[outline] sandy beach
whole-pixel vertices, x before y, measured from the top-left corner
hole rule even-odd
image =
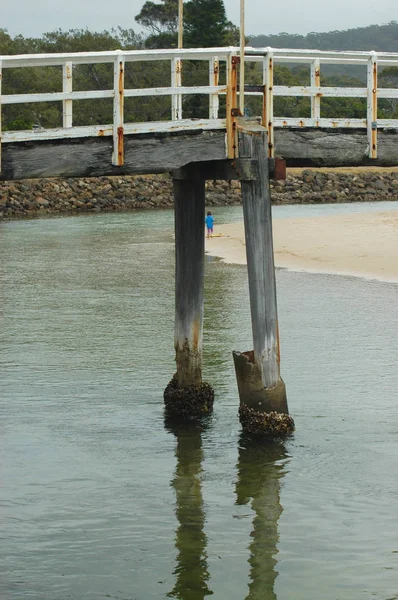
[[[344,215],[306,218],[273,219],[273,232],[276,267],[293,270],[348,275],[381,280],[398,282],[398,210],[378,213],[360,213]],[[215,232],[223,236],[206,240],[206,253],[216,256],[229,263],[246,264],[243,222],[217,226]]]

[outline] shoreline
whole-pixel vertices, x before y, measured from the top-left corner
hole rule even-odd
[[[293,271],[357,277],[394,283],[398,283],[398,209],[389,212],[358,213],[342,215],[273,219],[273,229],[275,268]],[[206,254],[220,258],[223,262],[235,264],[246,264],[243,222],[216,226],[216,233],[222,233],[222,237],[206,239]]]
[[[8,220],[24,218],[33,218],[44,215],[75,214],[118,211],[132,211],[139,209],[172,208],[174,204],[172,180],[168,174],[141,176],[120,176],[89,178],[69,178],[4,181],[0,182],[0,220]],[[330,204],[351,202],[398,201],[398,168],[361,167],[336,169],[327,168],[309,169],[288,169],[286,181],[270,181],[272,204],[277,205],[302,204]],[[228,206],[241,204],[240,182],[236,181],[211,181],[206,181],[206,205],[210,207],[217,206]]]

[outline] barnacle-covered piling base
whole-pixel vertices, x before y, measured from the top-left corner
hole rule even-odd
[[[269,413],[260,413],[244,404],[241,404],[239,410],[239,416],[242,427],[245,433],[270,438],[283,438],[292,434],[295,428],[294,420],[291,416],[285,413],[278,413],[274,411]]]
[[[174,375],[172,379],[165,389],[164,394],[164,401],[166,413],[169,416],[184,418],[200,417],[208,414],[212,411],[214,402],[214,390],[208,383],[204,382],[200,384],[184,387],[179,387],[176,375]]]
[[[240,421],[245,432],[266,437],[282,437],[291,433],[295,428],[293,419],[289,415],[285,385],[281,377],[274,387],[265,388],[262,379],[261,367],[254,361],[254,352],[250,351],[242,353],[234,351],[233,355],[240,400],[240,406],[239,413]]]

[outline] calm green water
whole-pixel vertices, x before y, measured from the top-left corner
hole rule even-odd
[[[163,211],[10,222],[0,225],[1,347],[1,489],[1,600],[34,599],[200,600],[212,594],[216,600],[391,600],[398,597],[398,285],[354,278],[279,271],[277,275],[283,373],[297,430],[288,443],[257,445],[242,437],[237,416],[238,401],[231,351],[251,348],[246,269],[207,258],[206,268],[205,375],[217,390],[214,414],[202,428],[174,429],[164,422],[162,392],[173,373],[173,268],[172,211]],[[353,211],[356,206],[276,207],[275,217]],[[241,209],[215,209],[217,223],[237,219]],[[384,202],[377,210],[392,208]]]

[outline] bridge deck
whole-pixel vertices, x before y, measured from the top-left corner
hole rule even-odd
[[[239,87],[239,51],[236,47],[188,50],[122,51],[90,53],[7,56],[0,57],[0,74],[7,75],[8,69],[25,68],[59,68],[62,75],[62,91],[45,93],[0,94],[0,114],[8,106],[50,102],[60,107],[61,128],[49,129],[39,127],[26,131],[0,131],[1,169],[0,179],[15,179],[37,177],[148,173],[169,171],[195,161],[218,160],[237,157],[236,119],[239,115],[238,98],[241,92],[247,101],[252,97],[258,97],[258,118],[268,131],[269,156],[282,156],[290,165],[356,165],[365,164],[398,165],[398,119],[378,119],[378,99],[398,100],[398,89],[378,87],[378,69],[398,65],[398,54],[366,52],[332,52],[246,48],[244,60],[252,67],[245,69],[245,86]],[[128,63],[143,64],[160,62],[170,66],[170,87],[147,88],[143,87],[125,88],[125,74]],[[170,112],[162,122],[125,122],[125,98],[170,97]],[[73,75],[76,65],[113,64],[113,89],[73,91]],[[321,65],[362,65],[368,74],[366,87],[327,87],[321,85]],[[74,103],[78,101],[106,99],[113,104],[113,123],[78,126],[73,125]],[[363,98],[366,102],[363,118],[326,118],[321,115],[322,98]],[[309,66],[309,86],[274,85],[274,64],[303,64]],[[279,97],[309,98],[310,116],[291,118],[274,115],[273,99]],[[190,62],[204,61],[208,66],[208,85],[187,85],[183,74]],[[208,97],[208,118],[188,119],[184,113],[187,98]]]

